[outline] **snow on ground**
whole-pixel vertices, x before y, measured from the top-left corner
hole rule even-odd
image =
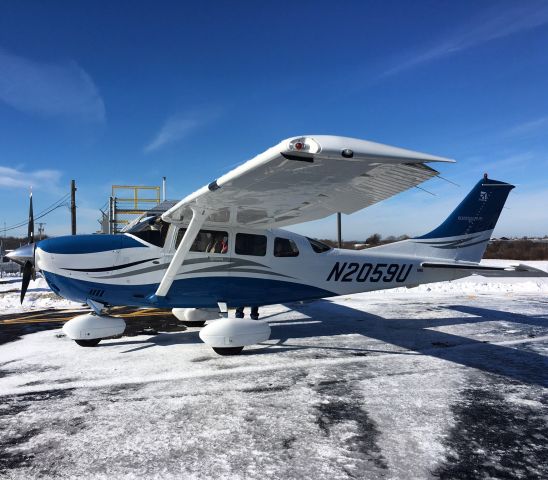
[[[546,279],[524,279],[507,282],[479,277],[415,288],[351,295],[309,303],[263,307],[261,314],[272,326],[271,340],[245,350],[240,357],[220,357],[198,340],[199,329],[103,341],[97,348],[81,348],[55,330],[34,333],[0,347],[0,478],[34,478],[285,478],[343,479],[348,478],[547,478],[548,445],[548,289]]]
[[[31,281],[28,288],[23,305],[20,302],[21,277],[17,276],[12,276],[6,277],[0,280],[0,311],[2,314],[11,313],[23,313],[36,310],[42,310],[52,308],[79,308],[81,304],[61,298],[52,291],[48,286],[44,278],[38,275],[35,281]]]

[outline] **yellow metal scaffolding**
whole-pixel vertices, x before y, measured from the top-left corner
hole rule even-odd
[[[111,233],[118,233],[126,225],[143,213],[161,202],[161,186],[128,185],[112,185],[110,225]]]

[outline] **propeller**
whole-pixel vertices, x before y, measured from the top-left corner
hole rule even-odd
[[[31,279],[33,279],[34,275],[34,268],[31,262],[27,260],[23,267],[23,275],[21,288],[20,299],[21,304],[22,304]]]
[[[30,197],[28,232],[28,244],[21,247],[13,251],[6,255],[10,260],[23,266],[22,271],[23,276],[22,281],[20,299],[22,304],[30,282],[31,281],[36,279],[35,256],[36,245],[34,242],[34,222],[33,209],[32,192],[31,190]]]
[[[30,197],[29,215],[28,230],[28,244],[33,244],[34,242],[34,224],[33,207],[33,203],[32,188],[31,186]]]

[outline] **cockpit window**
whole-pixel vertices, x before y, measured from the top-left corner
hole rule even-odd
[[[160,216],[152,216],[142,219],[141,221],[134,225],[125,232],[135,236],[146,242],[159,247],[163,247],[164,245],[169,228],[169,224],[161,220]]]
[[[297,246],[293,240],[284,238],[276,237],[274,244],[274,257],[295,257],[299,255],[299,251]]]
[[[323,253],[328,251],[331,250],[331,247],[317,240],[306,237],[315,253]]]
[[[204,230],[200,230],[190,250],[192,252],[218,253],[225,254],[228,252],[228,233],[224,231]],[[176,248],[178,247],[186,231],[186,228],[181,228],[177,234],[176,243]]]

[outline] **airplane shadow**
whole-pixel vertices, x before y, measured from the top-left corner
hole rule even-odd
[[[458,312],[474,315],[474,317],[432,318],[411,318],[389,319],[326,300],[320,300],[306,305],[293,304],[289,306],[312,319],[321,319],[321,323],[313,325],[300,324],[272,326],[271,339],[278,339],[277,346],[283,346],[292,340],[302,338],[358,334],[404,348],[405,352],[390,351],[389,353],[423,354],[490,373],[501,375],[523,383],[534,384],[544,387],[548,386],[548,357],[530,350],[488,342],[431,329],[445,326],[471,324],[486,321],[506,321],[533,326],[548,327],[548,316],[533,316],[463,305],[452,305],[445,307]],[[297,348],[338,348],[318,346],[300,346]],[[371,349],[363,349],[372,352],[376,351]]]
[[[261,347],[242,351],[248,355],[278,354],[284,351],[310,349],[340,351],[359,356],[371,353],[384,353],[413,356],[426,355],[493,374],[501,375],[519,382],[548,387],[548,357],[527,349],[488,342],[431,329],[444,326],[474,324],[486,321],[507,321],[531,326],[548,327],[548,317],[527,315],[463,305],[451,305],[443,307],[468,315],[449,318],[387,318],[326,300],[319,300],[314,302],[290,304],[286,306],[305,315],[305,319],[275,320],[276,315],[270,316],[272,332],[269,343],[263,343]],[[199,330],[192,329],[183,332],[159,334],[146,340],[109,341],[98,345],[106,348],[114,345],[135,346],[122,353],[129,353],[152,347],[202,343],[198,336]],[[336,336],[356,334],[399,347],[403,350],[384,349],[382,345],[370,347],[360,347],[358,341],[355,345],[337,345]],[[324,345],[325,341],[307,345],[295,344],[291,341],[301,338],[317,338],[335,337],[329,346]]]
[[[157,346],[163,347],[175,345],[194,344],[204,343],[199,338],[199,331],[183,331],[185,332],[167,333],[160,333],[145,340],[109,341],[100,343],[96,348],[101,347],[106,348],[114,346],[129,346],[134,345],[137,347],[121,352],[124,353],[129,353]]]

